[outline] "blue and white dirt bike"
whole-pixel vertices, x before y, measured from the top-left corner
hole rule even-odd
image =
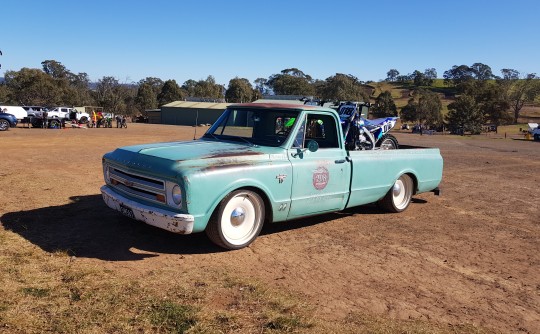
[[[392,135],[388,133],[395,125],[399,117],[389,117],[369,120],[361,116],[360,107],[369,107],[369,104],[365,103],[359,105],[355,103],[353,104],[344,104],[337,110],[340,116],[341,124],[343,129],[346,149],[351,150],[363,150],[386,149],[398,149],[399,145],[397,139]]]

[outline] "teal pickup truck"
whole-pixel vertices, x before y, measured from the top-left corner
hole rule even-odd
[[[250,245],[259,234],[264,223],[277,222],[342,210],[346,208],[377,202],[389,212],[401,212],[407,208],[414,194],[431,191],[438,195],[444,162],[437,148],[381,149],[358,151],[347,151],[344,146],[343,132],[339,116],[335,110],[314,106],[300,105],[248,103],[229,106],[219,118],[200,139],[192,141],[158,143],[121,147],[103,156],[104,185],[101,190],[104,201],[111,208],[129,217],[175,233],[186,234],[205,231],[214,243],[226,249],[238,249]]]

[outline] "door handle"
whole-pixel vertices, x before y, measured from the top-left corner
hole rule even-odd
[[[335,163],[338,164],[345,163],[346,161],[346,159],[338,159],[340,160],[335,160]]]

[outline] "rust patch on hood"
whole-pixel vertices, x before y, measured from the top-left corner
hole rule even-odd
[[[249,151],[235,151],[231,152],[221,152],[207,156],[200,158],[202,159],[223,158],[237,157],[246,156],[262,155],[265,154],[261,152]]]
[[[230,163],[228,164],[218,164],[210,165],[201,169],[201,172],[206,172],[223,170],[230,169],[239,168],[243,168],[253,165],[249,163]]]

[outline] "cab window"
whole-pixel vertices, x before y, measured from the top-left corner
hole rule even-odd
[[[310,140],[315,140],[319,145],[319,149],[330,148],[339,148],[338,135],[335,119],[331,115],[315,114],[308,114],[307,117],[300,127],[294,142],[293,145],[294,148],[305,148]]]

